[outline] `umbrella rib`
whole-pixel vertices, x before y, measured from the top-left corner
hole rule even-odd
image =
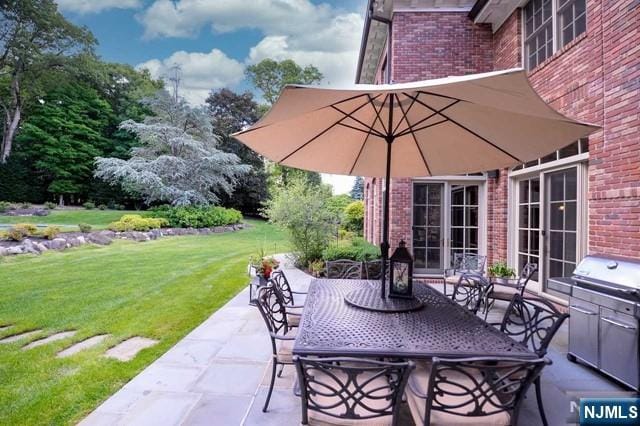
[[[337,121],[314,136],[302,145],[297,148],[278,161],[278,163],[285,161],[290,157],[299,151],[304,148],[318,138],[333,128],[341,123],[348,116],[344,116]],[[369,100],[351,112],[352,115],[354,113],[368,104],[369,104]]]
[[[386,134],[388,131],[381,117],[380,116],[380,112],[384,106],[385,103],[389,95],[388,94],[382,102],[379,109],[378,110],[373,102],[377,97],[372,99],[370,95],[368,95],[369,101],[371,104],[376,115],[377,119],[381,125]]]
[[[381,137],[385,136],[373,130],[366,130],[340,122],[338,125],[345,127],[364,133],[368,135],[373,135]]]
[[[419,100],[417,96],[415,98],[406,93],[403,92],[403,95],[424,106],[434,112],[427,117],[418,121],[412,125],[407,121],[408,128],[403,130],[398,136],[402,136],[406,135],[408,131],[416,131],[423,130],[427,128],[432,126],[428,126],[416,129],[416,125],[417,126],[432,118],[437,115],[455,105],[462,101],[457,100],[439,110],[435,110]],[[440,124],[439,122],[434,124]]]
[[[365,138],[361,146],[353,164],[351,168],[350,167],[349,175],[351,175],[356,166],[363,151],[367,141],[368,141],[369,137],[372,134],[366,134]]]
[[[448,116],[441,111],[439,112],[417,98],[417,102],[434,112],[443,117],[445,121],[449,121],[455,125],[469,133],[503,153],[513,159],[521,163],[524,163],[524,161],[518,158],[502,148],[498,146],[486,138],[453,119]],[[443,122],[439,122],[438,124]]]
[[[378,136],[383,137],[386,136],[377,131],[370,126],[358,119],[352,116],[353,114],[363,107],[362,106],[358,108],[350,113],[348,113],[332,105],[331,108],[339,112],[345,116],[341,119],[349,118],[360,124]],[[360,131],[365,132],[363,129],[359,129],[352,126],[350,127]],[[337,123],[343,125],[345,123]],[[369,101],[366,103],[370,103]]]
[[[410,131],[411,135],[423,161],[425,168],[429,176],[431,173],[428,163],[424,154],[417,140],[415,133],[411,129]],[[398,104],[403,114],[403,118],[409,127],[407,128],[412,129],[407,117],[407,114],[409,110],[405,111],[401,103],[398,98]],[[411,105],[413,105],[413,101],[412,103]],[[397,99],[397,94],[396,97]]]
[[[409,96],[404,92],[402,94],[406,97],[410,99],[411,99],[411,103],[405,112],[402,107],[401,108],[403,115],[408,126],[411,127],[411,126],[407,118],[407,115],[415,104],[415,99]],[[400,126],[402,122],[402,120],[400,120],[394,129],[392,133],[395,134]],[[398,99],[398,104],[401,106],[401,103],[399,98],[396,94],[397,101]]]

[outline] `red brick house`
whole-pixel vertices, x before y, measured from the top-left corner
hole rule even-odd
[[[560,296],[546,288],[546,277],[570,275],[577,262],[588,253],[612,255],[640,259],[640,0],[370,0],[363,34],[356,83],[403,82],[520,67],[526,68],[534,88],[552,106],[568,116],[602,126],[602,130],[538,160],[509,169],[479,172],[471,175],[391,180],[391,249],[402,239],[406,240],[414,255],[416,273],[440,275],[456,252],[477,252],[488,255],[488,264],[502,259],[518,270],[528,260],[539,264],[539,273],[530,289],[552,297]],[[379,179],[365,179],[365,237],[375,243],[380,242],[383,182]]]

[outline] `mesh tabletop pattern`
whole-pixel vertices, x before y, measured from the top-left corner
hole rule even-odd
[[[534,353],[427,285],[414,282],[414,295],[424,302],[425,307],[415,312],[397,313],[385,313],[366,310],[349,305],[344,300],[345,295],[354,290],[368,287],[379,293],[379,282],[362,280],[337,280],[319,279],[311,283],[293,352],[300,355],[313,355],[426,358],[437,357],[500,356],[518,358],[537,358]]]

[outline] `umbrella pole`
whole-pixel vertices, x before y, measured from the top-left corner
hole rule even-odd
[[[393,137],[387,137],[387,154],[386,165],[385,188],[383,211],[383,232],[381,246],[382,267],[381,270],[382,275],[381,278],[381,295],[382,299],[386,298],[387,267],[389,256],[389,208],[390,186],[391,153],[392,149]]]

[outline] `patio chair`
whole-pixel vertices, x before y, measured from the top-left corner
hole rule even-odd
[[[514,294],[500,325],[500,330],[515,340],[524,344],[540,357],[545,356],[550,343],[562,324],[570,315],[560,312],[551,302],[540,298],[525,298],[520,294]],[[541,386],[539,375],[534,381],[539,412],[544,425],[548,425],[541,395]]]
[[[485,256],[472,253],[455,253],[453,258],[452,267],[444,270],[443,281],[443,291],[446,296],[447,294],[447,283],[455,286],[458,282],[460,275],[464,273],[475,273],[483,276],[487,257]]]
[[[382,276],[382,260],[380,259],[370,261],[365,261],[363,265],[363,278],[369,280],[380,280]],[[387,278],[389,275],[389,268],[387,268]]]
[[[506,283],[493,283],[493,286],[491,290],[487,295],[487,303],[485,307],[485,319],[487,318],[489,311],[493,306],[496,300],[511,301],[514,294],[519,294],[523,296],[527,285],[538,269],[538,265],[535,263],[526,263],[520,273],[516,282],[512,283],[504,282]]]
[[[307,358],[294,356],[302,394],[302,424],[374,425],[396,425],[402,397],[410,372],[414,367],[413,362],[387,362],[354,358]]]
[[[274,283],[282,292],[284,297],[284,301],[286,305],[291,306],[297,305],[294,299],[294,295],[306,295],[308,292],[301,292],[292,290],[292,288],[286,276],[282,270],[277,270],[271,273],[271,279]],[[303,304],[299,305],[302,306]]]
[[[292,352],[293,345],[295,338],[295,333],[291,333],[286,310],[281,299],[277,294],[274,286],[270,283],[269,285],[259,288],[256,300],[256,305],[267,327],[271,341],[272,349],[272,371],[269,389],[266,400],[263,407],[263,412],[267,411],[275,382],[277,369],[280,364],[281,367],[278,376],[279,378],[285,365],[293,365]]]
[[[434,358],[432,363],[420,363],[410,377],[405,395],[413,418],[416,425],[516,425],[519,411],[523,398],[531,384],[540,373],[543,367],[551,362],[547,359],[527,360],[482,357],[462,359],[446,359]]]
[[[272,276],[268,282],[273,288],[275,295],[285,311],[288,325],[290,329],[299,327],[302,311],[305,305],[296,305],[288,304],[287,301],[293,299],[288,297],[289,293],[283,290],[283,289],[280,285],[283,283],[282,276]]]
[[[361,279],[362,275],[362,262],[345,259],[339,259],[341,260],[327,261],[326,264],[326,277],[332,279]]]
[[[486,296],[491,290],[492,284],[482,275],[470,273],[464,273],[459,276],[458,281],[455,285],[451,298],[455,302],[461,305],[476,315],[483,303],[486,303]]]

